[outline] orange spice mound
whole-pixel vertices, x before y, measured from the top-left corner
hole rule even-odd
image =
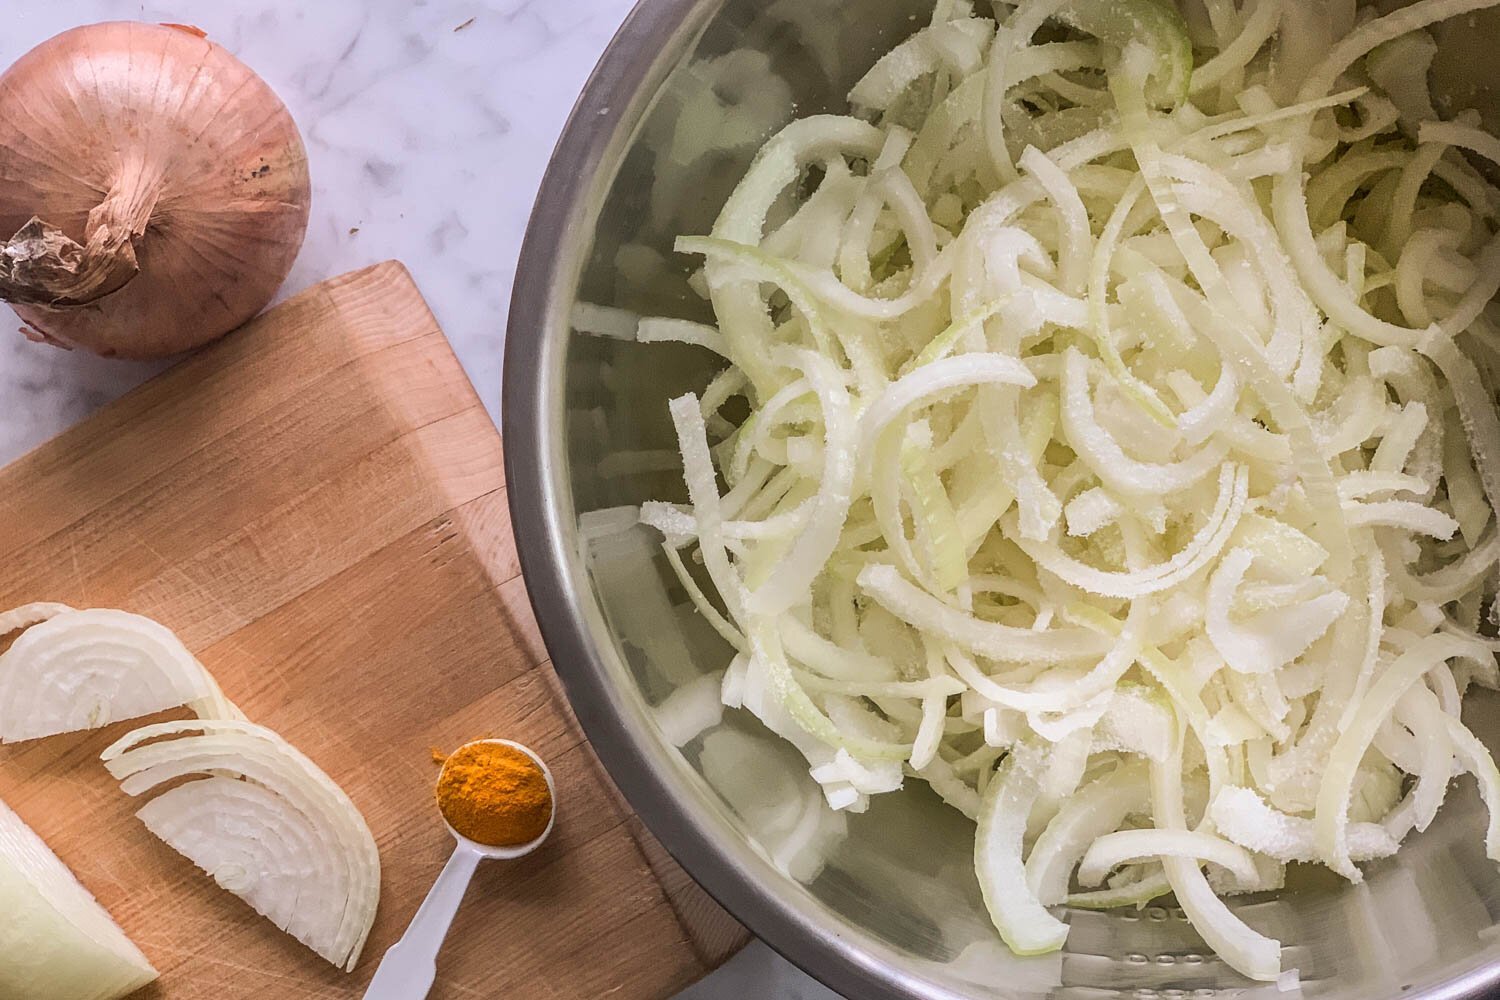
[[[437,786],[438,805],[445,819],[462,836],[487,846],[515,846],[535,840],[545,831],[552,815],[552,795],[544,774],[533,759],[522,752],[504,744],[480,742],[464,746],[448,757]]]

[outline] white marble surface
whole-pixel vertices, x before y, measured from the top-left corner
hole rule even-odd
[[[284,99],[302,128],[312,167],[315,199],[307,241],[282,294],[292,294],[326,277],[393,257],[409,266],[485,402],[497,416],[505,322],[518,251],[538,183],[571,105],[604,47],[631,6],[631,0],[184,0],[175,3],[133,0],[6,0],[0,37],[0,67],[7,66],[32,46],[69,26],[114,18],[196,23],[263,75]],[[28,343],[0,305],[0,465],[41,443],[152,375],[160,366],[105,361]],[[758,945],[681,1000],[757,997],[766,1000],[837,1000],[829,993]]]

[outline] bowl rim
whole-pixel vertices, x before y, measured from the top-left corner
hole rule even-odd
[[[965,1000],[929,980],[904,973],[885,958],[886,946],[866,935],[858,944],[814,913],[820,903],[799,907],[765,887],[784,876],[754,852],[715,835],[712,817],[692,806],[693,794],[680,770],[661,762],[659,743],[637,708],[619,695],[592,635],[590,617],[598,604],[569,570],[576,525],[564,524],[564,514],[572,508],[561,447],[546,431],[562,427],[567,297],[592,244],[578,237],[587,212],[601,203],[615,175],[610,156],[628,142],[676,62],[665,56],[684,51],[684,39],[698,35],[721,4],[716,0],[637,0],[584,84],[546,168],[521,247],[507,323],[501,405],[506,487],[513,524],[533,527],[514,532],[521,569],[546,648],[580,724],[605,769],[645,825],[692,878],[759,939],[835,992],[864,1000]],[[1417,1000],[1483,1000],[1500,984],[1500,963],[1481,964],[1404,996]]]

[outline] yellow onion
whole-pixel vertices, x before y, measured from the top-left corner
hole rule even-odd
[[[225,49],[184,26],[113,22],[71,29],[39,45],[0,76],[0,234],[15,234],[0,250],[0,299],[10,302],[35,339],[130,359],[160,357],[185,351],[227,333],[261,310],[284,281],[305,235],[311,197],[306,152],[291,114],[267,84]]]

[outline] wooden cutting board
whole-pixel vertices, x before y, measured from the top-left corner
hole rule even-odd
[[[741,944],[744,933],[671,863],[609,785],[565,705],[532,618],[514,550],[499,436],[404,267],[393,261],[329,281],[279,307],[0,472],[0,610],[35,600],[127,609],[156,618],[178,632],[250,718],[280,731],[345,787],[376,833],[384,866],[380,914],[357,972],[345,976],[278,931],[147,833],[96,757],[133,724],[0,749],[0,793],[77,873],[163,973],[140,997],[211,1000],[360,997],[383,951],[400,936],[452,847],[433,806],[434,748],[450,749],[472,738],[501,735],[528,743],[550,761],[560,788],[559,822],[550,843],[526,862],[483,866],[440,959],[435,998],[661,998],[701,976]]]

